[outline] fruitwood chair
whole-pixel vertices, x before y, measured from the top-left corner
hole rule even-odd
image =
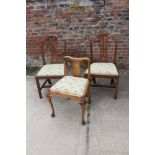
[[[92,86],[95,87],[104,87],[115,88],[114,99],[117,99],[119,86],[119,74],[116,65],[116,55],[117,45],[117,41],[114,36],[112,36],[108,34],[101,34],[97,36],[98,37],[90,41],[91,60],[92,61],[91,68],[91,77],[93,82]],[[109,85],[105,85],[97,84],[96,82],[96,78],[107,78],[111,79],[111,84]],[[94,58],[94,54],[95,48],[93,48],[95,43],[99,43],[100,47],[100,53],[98,59],[95,60]],[[112,62],[109,62],[108,59],[108,51],[109,40],[113,46],[110,47],[113,47],[112,57]],[[87,77],[88,70],[86,71],[86,75]]]
[[[66,41],[63,41],[64,46],[63,47],[64,51],[60,53],[58,53],[58,47],[60,47],[60,42],[62,42],[57,40],[59,39],[55,36],[47,36],[42,42],[41,40],[40,46],[42,57],[43,62],[43,66],[39,71],[35,77],[38,90],[39,96],[41,98],[42,98],[42,94],[41,92],[42,88],[46,88],[51,87],[51,79],[59,79],[63,77],[64,75],[64,64],[62,63],[58,63],[58,57],[62,56],[62,57],[66,55]],[[50,57],[51,63],[52,64],[46,64],[45,57],[45,53],[49,53],[51,58]],[[43,79],[45,80],[43,84],[41,86],[39,80],[40,80]],[[46,85],[47,81],[50,85]]]
[[[64,67],[65,72],[65,76],[61,79],[54,85],[48,90],[48,94],[47,96],[48,102],[50,105],[52,109],[52,113],[51,116],[54,117],[55,117],[55,112],[53,104],[51,98],[53,96],[57,96],[76,100],[80,102],[80,104],[82,111],[82,125],[85,125],[86,123],[84,117],[85,112],[86,108],[86,95],[88,98],[88,103],[92,102],[91,101],[90,92],[90,59],[85,57],[83,58],[76,58],[68,56],[66,56],[64,57],[65,63]],[[81,67],[81,63],[85,61],[88,65],[88,79],[84,78],[83,79]],[[71,75],[68,74],[68,65],[69,61],[71,64]]]

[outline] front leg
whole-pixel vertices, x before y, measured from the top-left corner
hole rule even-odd
[[[47,99],[50,106],[52,110],[52,112],[51,117],[55,117],[55,112],[54,107],[52,103],[51,96],[49,95],[47,95]]]
[[[40,99],[42,98],[41,88],[40,85],[39,78],[35,77],[37,86],[38,92]]]
[[[83,98],[80,102],[80,104],[82,112],[81,115],[82,113],[82,125],[86,125],[86,123],[84,117],[86,109],[86,102]]]

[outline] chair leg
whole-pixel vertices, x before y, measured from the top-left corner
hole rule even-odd
[[[115,99],[117,99],[119,86],[119,77],[116,78],[115,93],[114,98]]]
[[[96,78],[94,77],[91,79],[93,80],[93,84],[96,84]]]
[[[52,102],[51,97],[50,95],[47,95],[47,99],[50,106],[52,110],[52,112],[51,117],[55,117],[55,112],[54,107]]]
[[[84,117],[86,109],[86,101],[85,100],[81,100],[80,103],[81,108],[82,112],[82,125],[86,125],[86,123]]]
[[[88,100],[88,104],[91,104],[91,86],[89,84],[87,92]]]
[[[40,98],[42,98],[41,89],[39,81],[39,80],[36,76],[36,81],[38,92]]]
[[[111,80],[110,84],[113,85],[114,85],[114,79],[111,79]]]

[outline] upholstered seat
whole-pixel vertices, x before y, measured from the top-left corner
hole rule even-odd
[[[48,65],[44,65],[40,70],[37,75],[38,76],[64,76],[64,64],[46,64]]]
[[[39,44],[40,48],[40,53],[42,57],[43,62],[43,66],[40,70],[35,77],[38,90],[39,96],[41,99],[42,97],[42,95],[41,90],[44,88],[51,87],[53,78],[54,79],[59,79],[63,77],[64,75],[64,64],[59,63],[58,58],[63,58],[66,54],[66,40],[58,40],[58,37],[54,36],[50,36],[46,35]],[[50,56],[51,64],[47,64],[46,60],[50,60],[45,58],[49,56]],[[41,83],[40,84],[40,80],[45,81]],[[60,49],[63,49],[63,51],[62,53]],[[61,43],[62,41],[63,43],[63,44]],[[46,84],[49,83],[49,85]]]
[[[84,78],[78,77],[69,76],[65,76],[54,85],[50,88],[50,91],[54,92],[58,92],[59,93],[71,95],[81,97],[85,95],[86,94],[84,94],[88,85],[88,80]]]
[[[92,62],[91,67],[90,71],[91,69],[91,74],[95,75],[99,75],[112,76],[118,76],[118,72],[116,68],[115,64],[111,63],[93,63]],[[88,70],[86,70],[86,75],[88,72]]]

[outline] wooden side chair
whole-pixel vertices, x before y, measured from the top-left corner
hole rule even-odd
[[[92,86],[95,87],[104,87],[115,88],[114,99],[117,99],[119,86],[119,74],[116,65],[116,55],[117,45],[117,41],[114,36],[112,36],[108,34],[100,34],[95,39],[90,41],[91,60],[92,61],[91,68],[91,77],[93,82]],[[96,78],[107,78],[111,79],[111,84],[109,85],[105,85],[97,84],[96,82]],[[98,59],[94,60],[94,52],[95,50],[94,45],[95,43],[99,43],[100,47],[100,51]],[[108,46],[110,40],[111,42],[112,48],[113,46],[112,58],[112,62],[109,62],[108,59]],[[87,77],[88,70],[86,71],[86,75]]]
[[[52,87],[51,86],[51,79],[59,79],[63,77],[64,75],[64,64],[62,63],[58,63],[58,57],[64,57],[66,54],[66,41],[63,41],[63,52],[59,53],[58,47],[60,47],[60,42],[56,36],[47,36],[42,42],[41,40],[40,46],[43,63],[43,66],[39,71],[35,77],[38,90],[39,96],[41,98],[42,98],[42,94],[41,92],[42,88]],[[47,53],[51,54],[50,55],[51,64],[46,64],[45,58],[45,54]],[[40,84],[40,80],[43,79],[45,80],[43,84],[41,86]],[[47,86],[47,81],[50,84],[48,85]]]
[[[65,76],[61,79],[54,85],[48,90],[48,94],[47,96],[48,102],[50,105],[52,109],[52,113],[51,116],[54,117],[55,117],[55,112],[54,107],[52,103],[51,97],[53,96],[57,96],[67,98],[76,100],[80,102],[80,104],[82,111],[82,125],[85,125],[86,123],[84,117],[85,112],[86,108],[86,95],[88,98],[88,103],[90,103],[90,63],[90,59],[88,58],[75,58],[68,56],[66,56],[64,57],[65,61],[64,66]],[[87,62],[88,66],[88,79],[84,78],[83,77],[82,75],[81,64],[83,61]],[[67,74],[69,73],[68,69],[68,65],[69,61],[71,64],[71,75]]]

